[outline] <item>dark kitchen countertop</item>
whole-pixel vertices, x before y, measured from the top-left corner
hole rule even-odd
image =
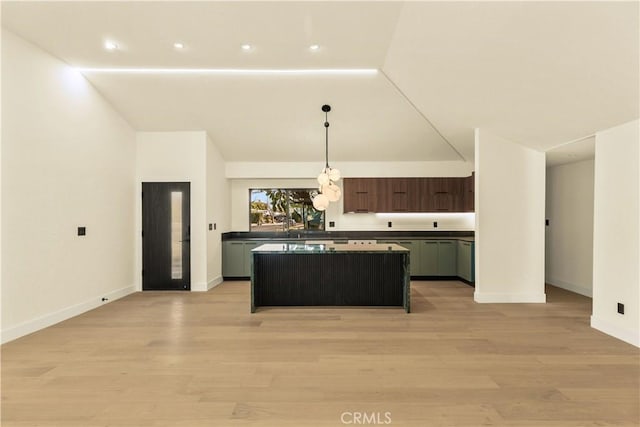
[[[243,241],[271,241],[275,243],[281,241],[304,240],[387,240],[410,239],[431,239],[435,240],[446,239],[460,240],[474,242],[474,231],[377,231],[343,231],[283,232],[228,232],[222,234],[222,241],[242,240]]]
[[[407,249],[396,244],[301,244],[274,243],[262,245],[252,250],[253,253],[283,253],[304,254],[315,253],[327,254],[348,252],[353,253],[357,252],[364,253],[395,252],[408,252]]]

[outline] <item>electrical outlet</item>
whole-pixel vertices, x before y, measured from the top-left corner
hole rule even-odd
[[[331,228],[335,227],[335,223],[334,221],[330,221],[329,223],[329,227]]]
[[[622,303],[617,303],[617,312],[620,314],[624,315],[624,304]]]
[[[86,227],[78,227],[77,230],[77,235],[80,236],[85,236],[86,234]]]
[[[213,230],[213,224],[210,223],[209,226],[209,230]]]
[[[545,225],[548,226],[550,225],[550,223],[549,219],[545,219]]]
[[[388,223],[388,228],[391,228],[392,227],[392,223],[390,220]]]
[[[433,227],[436,228],[438,227],[438,222],[436,221],[433,222]]]
[[[216,230],[217,229],[217,225],[215,222],[213,225],[213,230]]]

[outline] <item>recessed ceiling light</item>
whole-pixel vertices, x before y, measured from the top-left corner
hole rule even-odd
[[[253,47],[249,44],[242,44],[241,47],[242,50],[247,51],[251,50],[252,48]]]
[[[112,51],[118,49],[118,44],[113,41],[107,40],[104,45],[105,49]]]
[[[184,48],[184,44],[180,42],[175,42],[173,45],[175,49],[182,49]]]
[[[316,51],[321,47],[317,44],[313,44],[311,45],[310,45],[309,49],[312,51]]]

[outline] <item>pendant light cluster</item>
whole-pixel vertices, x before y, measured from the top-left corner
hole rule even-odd
[[[335,184],[341,177],[339,169],[330,168],[328,161],[328,133],[329,123],[327,119],[327,114],[332,108],[326,104],[322,106],[322,111],[325,112],[325,123],[324,123],[326,139],[325,140],[325,148],[326,160],[324,168],[318,177],[317,180],[319,184],[319,194],[314,197],[312,202],[315,209],[319,211],[323,211],[328,207],[330,202],[335,202],[339,200],[341,196],[341,189]]]

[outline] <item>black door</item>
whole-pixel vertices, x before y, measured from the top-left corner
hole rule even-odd
[[[143,196],[142,207],[143,229],[142,233],[143,247],[143,290],[190,290],[190,183],[178,182],[171,183],[142,183]]]

